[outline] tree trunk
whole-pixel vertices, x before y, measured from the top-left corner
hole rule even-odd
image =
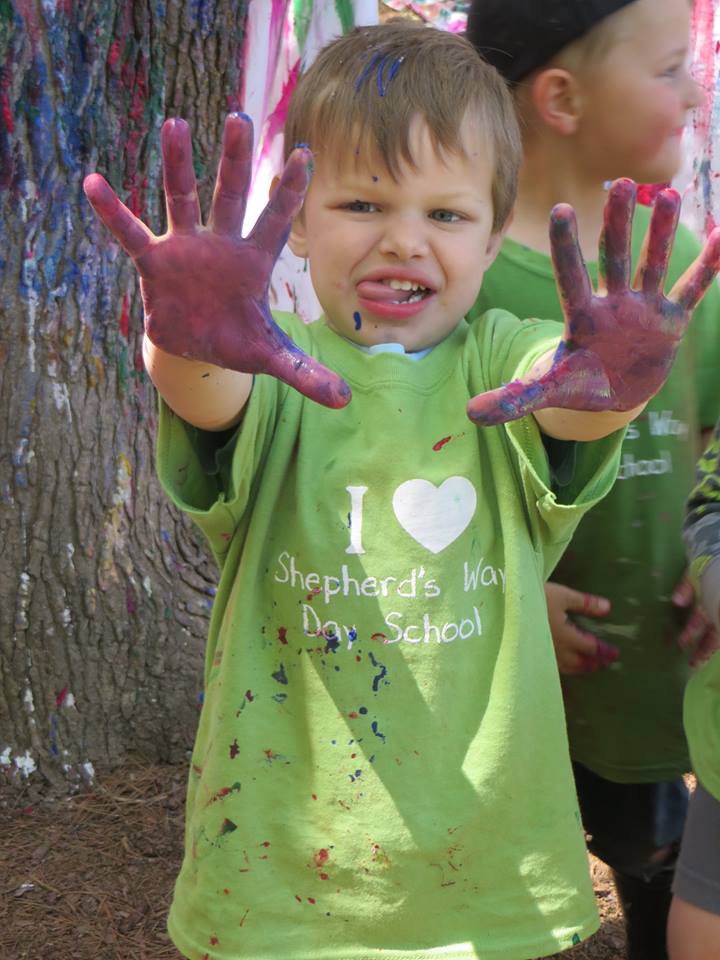
[[[225,112],[237,106],[247,0],[124,0],[84,4],[61,0],[0,0],[0,432],[0,767],[9,785],[36,783],[62,791],[132,757],[153,761],[181,760],[192,743],[200,696],[202,659],[216,572],[196,532],[166,504],[152,470],[156,401],[140,360],[141,306],[132,266],[94,217],[81,191],[82,178],[94,169],[104,173],[138,215],[157,228],[162,224],[158,128],[166,115],[182,115],[192,124],[198,176],[215,169]],[[200,193],[206,210],[211,183],[203,182]]]

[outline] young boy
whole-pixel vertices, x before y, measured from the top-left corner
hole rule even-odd
[[[720,406],[717,372],[720,361],[720,295],[715,285],[695,315],[691,333],[665,386],[628,430],[618,480],[609,497],[582,522],[547,588],[550,622],[563,681],[571,751],[581,811],[592,851],[611,867],[625,916],[630,960],[662,960],[673,870],[688,799],[682,777],[689,765],[682,725],[682,697],[689,671],[687,646],[703,647],[714,638],[701,615],[691,616],[684,577],[685,560],[680,531],[701,428],[712,427]],[[518,0],[476,0],[469,17],[468,37],[512,84],[523,131],[523,156],[514,221],[469,317],[500,306],[519,316],[554,317],[559,309],[544,222],[548,211],[561,197],[573,205],[579,215],[581,247],[588,256],[603,220],[604,181],[623,175],[650,184],[670,180],[680,164],[680,135],[688,112],[700,95],[686,68],[690,4],[685,0],[664,0],[661,13],[655,0],[559,0],[534,4]],[[697,253],[697,241],[681,227],[670,264],[669,277],[673,282]],[[637,259],[650,210],[637,210],[632,256]],[[570,619],[569,610],[587,615]]]
[[[185,855],[168,923],[174,942],[191,960],[270,956],[281,958],[475,957],[522,960],[568,947],[596,929],[542,584],[583,511],[609,490],[621,436],[576,445],[572,475],[556,490],[538,427],[561,441],[603,436],[617,430],[662,382],[692,306],[720,259],[720,231],[698,269],[666,300],[656,293],[677,214],[677,194],[664,194],[652,229],[640,293],[627,289],[631,184],[618,182],[608,200],[608,297],[593,298],[578,256],[569,208],[556,210],[552,230],[568,312],[565,340],[557,350],[557,323],[522,323],[502,311],[491,311],[473,332],[462,319],[499,244],[514,198],[520,139],[505,85],[463,39],[404,23],[355,31],[326,48],[299,84],[288,114],[286,142],[310,144],[316,167],[303,207],[308,148],[294,149],[267,209],[247,240],[240,235],[251,153],[247,120],[229,117],[209,226],[201,227],[188,126],[169,120],[161,131],[170,232],[158,238],[132,216],[98,175],[86,180],[87,196],[138,266],[146,313],[146,365],[162,396],[157,469],[169,494],[205,530],[221,569],[206,660],[205,694],[189,784]],[[308,262],[325,318],[310,325],[267,311],[268,278],[291,221],[290,246]],[[536,408],[536,415],[479,431],[464,415],[467,405],[478,422],[499,423]]]
[[[720,653],[715,653],[708,663],[690,680],[686,691],[684,709],[685,727],[694,769],[698,780],[691,802],[675,876],[668,931],[668,943],[671,960],[720,960]],[[699,579],[703,603],[717,625],[720,617],[720,423],[716,426],[712,442],[698,463],[698,482],[690,497],[685,528],[685,537],[692,569]]]

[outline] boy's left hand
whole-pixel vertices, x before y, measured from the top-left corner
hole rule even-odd
[[[643,405],[660,389],[668,375],[693,310],[712,281],[720,265],[720,227],[713,231],[698,257],[665,297],[664,284],[681,202],[677,191],[669,189],[658,194],[636,275],[636,290],[630,287],[631,231],[637,186],[628,179],[615,180],[608,194],[599,258],[600,288],[594,295],[578,242],[574,210],[564,203],[553,208],[550,224],[551,250],[566,329],[547,373],[534,381],[515,381],[471,399],[467,413],[478,425],[489,426],[511,421],[539,410],[554,408],[584,411],[630,411]]]

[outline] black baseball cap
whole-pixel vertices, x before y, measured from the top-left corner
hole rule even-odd
[[[473,0],[468,17],[466,36],[484,58],[495,67],[511,83],[517,82],[546,63],[565,46],[584,35],[599,22],[635,0]]]

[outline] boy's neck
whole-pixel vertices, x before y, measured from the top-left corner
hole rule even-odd
[[[583,175],[575,163],[569,161],[567,144],[562,150],[526,150],[520,174],[518,194],[513,220],[507,233],[513,240],[546,254],[550,253],[548,230],[550,212],[555,203],[568,203],[574,208],[578,223],[580,245],[585,259],[592,261],[597,260],[598,240],[603,223],[603,215],[606,193],[602,183]]]

